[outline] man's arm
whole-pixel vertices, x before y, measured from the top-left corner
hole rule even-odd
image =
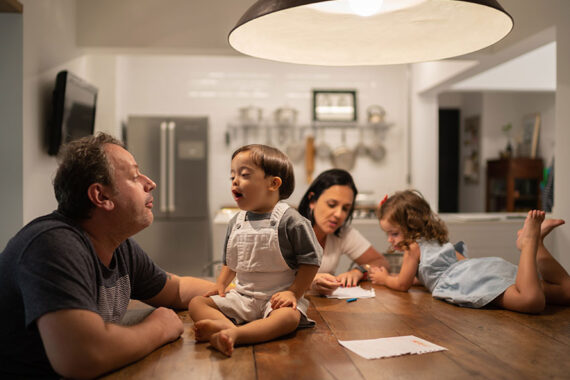
[[[158,308],[137,325],[125,327],[110,323],[105,323],[99,315],[91,311],[79,309],[68,309],[47,313],[38,319],[37,324],[49,361],[56,372],[66,378],[92,378],[123,366],[141,358],[163,345],[178,338],[183,333],[183,325],[178,316],[170,309]]]
[[[167,279],[164,287],[156,296],[144,301],[153,306],[157,307],[161,306],[179,309],[186,309],[190,301],[194,296],[203,295],[216,287],[216,283],[202,279],[187,276],[181,277],[173,274],[167,273]]]

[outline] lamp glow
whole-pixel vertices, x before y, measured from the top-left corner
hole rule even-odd
[[[512,30],[513,20],[496,0],[348,0],[325,1],[305,0],[259,0],[246,11],[229,35],[229,43],[235,49],[250,56],[284,62],[315,65],[340,66],[398,64],[437,60],[470,53],[493,44],[505,37]],[[356,11],[351,5],[364,7],[364,11]]]

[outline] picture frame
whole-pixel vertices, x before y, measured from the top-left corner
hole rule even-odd
[[[356,90],[313,90],[313,104],[312,109],[314,122],[357,122],[357,109]]]
[[[524,157],[536,158],[537,154],[538,145],[540,130],[541,118],[540,113],[534,113],[528,115],[523,118],[523,124],[522,137],[520,149],[519,156]]]
[[[462,149],[463,155],[463,179],[466,184],[478,184],[480,179],[480,115],[468,117],[464,119],[463,138],[463,145]]]

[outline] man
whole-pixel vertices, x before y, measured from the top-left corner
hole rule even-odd
[[[140,359],[160,346],[177,339],[183,333],[183,325],[175,312],[163,307],[186,308],[193,296],[206,293],[214,284],[204,280],[168,274],[156,266],[146,254],[130,237],[151,224],[153,201],[151,193],[157,184],[140,172],[135,160],[119,141],[105,133],[71,142],[64,149],[54,183],[59,210],[28,223],[8,244],[0,257],[0,376],[92,378]],[[118,325],[131,298],[143,300],[157,308],[139,324],[129,327]]]

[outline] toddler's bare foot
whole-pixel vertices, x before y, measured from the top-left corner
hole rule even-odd
[[[537,242],[540,235],[540,226],[546,214],[542,211],[536,210],[530,210],[525,220],[523,227],[518,235],[517,246],[520,250],[525,244],[532,243],[530,244]]]
[[[208,319],[204,319],[199,321],[194,324],[194,331],[196,340],[200,342],[204,342],[209,341],[212,335],[224,329],[228,328],[227,324],[223,321],[219,320]]]
[[[231,329],[227,329],[218,332],[212,335],[210,339],[210,344],[219,351],[227,356],[231,356],[233,352],[234,348],[234,338]]]
[[[542,222],[541,227],[541,229],[540,236],[542,240],[555,228],[565,223],[566,222],[562,219],[546,219]]]

